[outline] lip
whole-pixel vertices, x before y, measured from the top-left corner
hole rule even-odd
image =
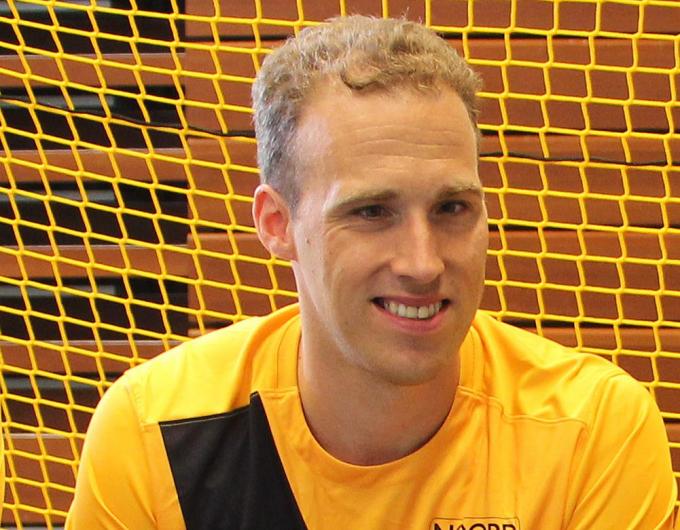
[[[448,299],[429,297],[425,298],[421,297],[377,297],[373,299],[371,304],[375,309],[379,316],[387,321],[389,325],[402,332],[413,334],[425,334],[434,332],[440,329],[443,324],[446,315],[450,308],[451,303]],[[376,298],[401,303],[407,305],[419,306],[428,305],[439,302],[443,302],[443,305],[439,312],[429,319],[411,319],[394,315],[376,302]]]

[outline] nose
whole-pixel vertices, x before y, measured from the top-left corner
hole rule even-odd
[[[397,234],[395,243],[396,247],[392,263],[392,269],[394,274],[401,278],[422,284],[428,284],[438,279],[443,272],[445,267],[441,245],[435,229],[426,218],[414,218],[404,223],[404,229]]]

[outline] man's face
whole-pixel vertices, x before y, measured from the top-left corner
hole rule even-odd
[[[323,357],[328,366],[339,369],[351,368],[382,381],[400,385],[420,384],[449,373],[481,299],[488,234],[485,204],[477,170],[476,137],[465,107],[453,90],[424,94],[406,89],[391,93],[354,94],[337,87],[320,92],[307,106],[299,124],[296,147],[299,162],[300,201],[291,225],[295,248],[294,269],[298,285],[303,323],[303,352]]]

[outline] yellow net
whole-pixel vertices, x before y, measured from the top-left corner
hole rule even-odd
[[[481,170],[487,193],[492,230],[484,308],[494,315],[568,344],[612,359],[649,387],[667,420],[673,454],[680,445],[680,333],[680,38],[680,5],[674,0],[505,0],[340,0],[88,1],[25,0],[0,3],[0,354],[2,358],[2,421],[8,477],[2,525],[60,525],[71,498],[83,434],[98,398],[122,371],[190,337],[294,301],[295,295],[290,266],[265,254],[255,237],[250,218],[250,194],[257,182],[249,90],[264,54],[287,36],[336,14],[402,15],[423,21],[449,39],[485,78]]]

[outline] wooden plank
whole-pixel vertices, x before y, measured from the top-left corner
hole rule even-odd
[[[90,176],[97,176],[96,180],[123,179],[148,183],[155,182],[185,181],[188,169],[192,167],[183,148],[160,148],[155,150],[157,157],[151,157],[146,149],[125,149],[107,150],[85,149],[62,150],[54,149],[41,152],[30,150],[16,150],[0,155],[0,184],[38,182],[46,180],[52,183],[71,182],[81,179],[87,181]]]
[[[616,5],[611,3],[603,5],[598,20],[596,4],[590,3],[585,4],[577,0],[562,1],[555,7],[552,3],[539,0],[517,0],[513,3],[502,0],[481,0],[474,3],[471,16],[464,1],[456,4],[432,2],[432,25],[462,27],[472,24],[474,28],[482,27],[504,29],[512,26],[518,34],[524,29],[553,30],[568,32],[575,31],[593,32],[598,31],[634,34],[639,31],[639,18],[644,17],[644,31],[648,33],[667,33],[673,35],[677,32],[678,10],[673,5],[640,7],[629,5]]]
[[[136,86],[126,90],[106,90],[96,87],[88,93],[75,87],[53,87],[37,93],[26,88],[15,90],[15,96],[24,102],[13,101],[13,94],[3,91],[2,110],[6,127],[3,133],[3,141],[9,150],[73,149],[91,147],[109,150],[113,146],[125,149],[160,149],[181,146],[181,87],[168,84],[164,86],[145,85],[142,89]],[[150,119],[158,126],[149,128],[143,124]],[[73,109],[67,110],[67,101],[73,104]],[[150,97],[140,97],[141,90]],[[105,116],[114,116],[113,123]]]
[[[624,233],[619,240],[617,233],[585,232],[581,244],[575,231],[545,232],[542,244],[534,231],[513,233],[506,232],[507,245],[503,245],[498,234],[492,234],[489,248],[508,250],[507,254],[501,257],[488,256],[487,265],[487,280],[505,283],[487,287],[482,305],[485,309],[525,314],[529,316],[550,315],[554,317],[616,319],[621,318],[645,321],[674,321],[680,309],[680,298],[672,294],[680,290],[680,266],[677,260],[680,234],[676,232],[651,234],[639,233]],[[673,255],[673,263],[663,260],[662,243]]]
[[[644,19],[643,30],[648,33],[667,33],[673,35],[678,31],[678,9],[672,5],[646,6],[604,4],[600,12],[602,17],[598,21],[596,5],[577,1],[562,1],[555,7],[549,2],[538,0],[518,0],[512,3],[505,0],[476,0],[470,9],[466,2],[431,2],[431,23],[435,26],[445,26],[450,30],[466,30],[470,25],[473,33],[481,28],[491,31],[501,32],[512,26],[517,33],[527,30],[553,30],[559,21],[559,29],[566,31],[594,32],[599,29],[610,32],[634,34],[638,32],[640,17]],[[264,0],[258,3],[262,10],[258,13],[254,4],[230,0],[222,0],[215,5],[197,0],[187,0],[186,11],[191,17],[186,24],[187,35],[195,38],[212,36],[213,31],[223,37],[236,36],[252,38],[256,30],[261,36],[277,36],[293,34],[294,26],[299,26],[302,22],[321,21],[341,13],[337,2],[304,2],[300,13],[297,3],[289,0]],[[390,0],[387,4],[388,12],[384,13],[382,0],[348,0],[344,2],[347,13],[357,14],[403,16],[413,20],[424,20],[424,2],[415,2],[408,0]],[[243,20],[217,20],[212,27],[210,17],[216,16],[242,18]],[[254,28],[259,13],[263,20]]]
[[[514,254],[520,258],[519,253],[532,253],[536,258],[560,260],[571,262],[577,258],[586,266],[587,262],[618,259],[624,266],[634,259],[646,261],[642,264],[664,265],[673,266],[680,258],[680,233],[676,230],[668,231],[642,232],[624,231],[620,233],[583,230],[579,237],[578,231],[564,230],[549,230],[528,229],[519,231],[490,232],[489,248],[495,253],[507,252],[506,258],[512,258]],[[568,284],[573,284],[562,273],[560,277]],[[671,290],[679,286],[666,285]]]
[[[663,132],[671,130],[666,107],[652,106],[647,102],[669,102],[673,100],[674,49],[671,41],[595,39],[593,46],[585,39],[549,40],[545,38],[511,40],[509,49],[503,39],[472,40],[466,43],[453,39],[449,41],[461,54],[466,56],[485,81],[480,124],[511,128],[515,126],[564,128],[581,131],[588,127],[598,131],[655,130]],[[250,112],[250,80],[256,76],[256,65],[263,60],[266,50],[280,45],[281,41],[266,42],[264,47],[258,47],[254,42],[228,41],[220,43],[226,47],[217,55],[210,41],[186,51],[185,68],[202,76],[187,76],[184,81],[188,102],[187,114],[189,122],[194,126],[209,130],[238,131],[252,130],[252,116]],[[632,67],[648,66],[656,68],[657,72],[628,72]],[[192,107],[191,100],[211,104],[212,108]],[[680,122],[680,110],[671,109],[675,126]],[[544,107],[534,96],[550,95]],[[609,102],[589,101],[593,98],[609,98]],[[642,57],[643,65],[634,63],[636,55]],[[572,101],[560,101],[559,97],[571,97]],[[223,73],[243,79],[228,79]],[[226,108],[225,104],[240,108]]]
[[[673,59],[673,47],[671,41],[594,39],[592,43],[585,39],[567,39],[558,41],[540,38],[511,40],[507,48],[502,40],[469,41],[469,61],[481,75],[485,83],[480,124],[496,126],[521,126],[603,131],[671,131],[677,128],[680,111],[672,109],[670,123],[665,106],[674,100],[672,88],[676,74]],[[652,72],[634,71],[642,67],[657,69]],[[635,64],[635,57],[641,57],[645,65]],[[534,99],[541,96],[548,97],[543,103]],[[663,103],[654,107],[652,102]]]
[[[680,226],[680,203],[671,199],[680,193],[680,170],[668,162],[663,142],[585,136],[586,152],[582,150],[579,139],[575,137],[506,136],[502,137],[486,136],[482,143],[482,153],[511,153],[506,160],[482,156],[480,163],[480,174],[487,191],[487,204],[490,218],[539,222],[548,221],[578,225],[588,223],[592,225],[646,227]],[[680,142],[669,143],[671,157],[680,159]],[[626,149],[630,152],[630,160],[637,164],[650,164],[643,167],[616,166],[627,160]],[[540,159],[546,156],[559,161],[542,163],[529,157]],[[591,160],[585,164],[558,160]],[[527,196],[526,190],[535,191],[537,195]]]
[[[191,206],[197,218],[203,222],[227,225],[237,224],[244,227],[253,227],[251,198],[259,182],[259,173],[249,170],[257,167],[255,142],[247,139],[241,140],[235,139],[225,144],[227,150],[221,151],[217,144],[209,140],[194,140],[189,143],[190,148],[197,158],[210,161],[219,166],[214,168],[204,167],[192,172],[192,183],[198,191],[190,196]],[[227,197],[234,197],[230,202]]]
[[[5,375],[7,391],[3,396],[4,408],[7,414],[7,420],[10,430],[21,430],[23,426],[42,426],[52,432],[56,431],[65,433],[78,432],[85,433],[90,420],[92,413],[107,386],[97,378],[93,378],[90,384],[84,384],[82,378],[76,383],[70,377],[58,378],[54,376],[30,382],[27,378],[10,377]]]
[[[551,74],[550,80],[554,94],[573,95],[584,94],[581,77],[586,70],[590,72],[601,70],[603,66],[609,69],[654,68],[668,71],[671,76],[675,67],[674,44],[671,39],[660,40],[652,39],[621,38],[617,39],[598,37],[591,38],[571,36],[557,39],[541,34],[529,37],[523,36],[514,36],[508,40],[492,37],[481,39],[469,39],[465,45],[455,38],[449,38],[449,42],[474,65],[479,65],[489,62],[503,62],[518,69],[509,81],[515,85],[511,88],[519,93],[532,93],[525,89],[521,81],[521,73],[526,71],[518,68],[544,65]],[[577,77],[563,77],[567,69],[577,72]],[[609,87],[601,86],[602,91]],[[552,78],[554,72],[560,73]]]
[[[12,342],[4,339],[0,344],[0,351],[5,366],[10,367],[7,373],[17,373],[13,368],[33,373],[46,372],[53,374],[77,374],[84,377],[99,376],[115,377],[130,368],[180,344],[176,341],[146,340],[104,340],[98,343],[90,340],[73,340],[66,343],[55,341]]]
[[[680,422],[672,421],[666,421],[666,429],[669,440],[672,444],[671,449],[671,456],[673,464],[673,469],[680,472]]]
[[[137,149],[98,150],[94,149],[44,150],[42,154],[33,150],[14,150],[8,153],[0,153],[0,185],[18,184],[47,181],[51,183],[75,183],[81,181],[85,183],[123,179],[134,182],[153,183],[194,182],[193,187],[207,190],[223,181],[228,167],[225,160],[229,159],[229,163],[256,168],[256,146],[255,139],[214,137],[189,140],[190,152],[182,148],[158,148],[152,155],[147,150]]]
[[[670,413],[676,415],[680,415],[680,381],[676,380],[670,380],[671,386],[664,385],[656,388],[654,392],[657,403],[662,412]],[[667,382],[664,378],[662,381]]]
[[[56,189],[35,187],[16,194],[6,191],[0,194],[0,217],[5,229],[0,232],[0,242],[1,246],[28,248],[35,245],[61,246],[65,245],[116,244],[121,240],[134,244],[155,248],[162,243],[166,245],[184,244],[188,229],[186,192],[181,188],[171,191],[130,186],[116,183],[87,189],[67,188]]]
[[[47,86],[55,86],[65,81],[95,87],[113,87],[138,86],[140,82],[146,85],[165,85],[174,86],[179,79],[177,69],[183,60],[184,52],[178,52],[175,58],[170,54],[142,53],[138,55],[118,53],[107,54],[102,58],[92,54],[65,54],[55,57],[36,55],[7,55],[3,57],[0,73],[0,88],[24,87],[27,82],[33,88]]]
[[[108,245],[92,245],[88,248],[77,245],[61,245],[56,249],[50,246],[29,246],[23,249],[16,247],[6,247],[0,251],[0,269],[2,276],[12,278],[48,279],[57,277],[62,279],[79,278],[88,278],[90,274],[97,278],[117,278],[141,272],[153,274],[167,274],[183,277],[193,268],[191,255],[174,250],[177,247],[167,246],[156,249],[143,247]]]
[[[650,200],[645,197],[628,198],[614,195],[608,196],[577,195],[526,194],[522,188],[514,188],[503,191],[497,191],[492,188],[487,188],[486,202],[491,224],[505,224],[510,225],[524,223],[543,224],[573,228],[582,227],[592,228],[599,227],[622,227],[627,226],[634,230],[639,227],[662,228],[667,218],[671,227],[680,227],[680,203],[671,203],[660,200]]]
[[[523,282],[537,285],[542,283],[575,287],[595,287],[609,289],[628,289],[647,290],[651,293],[661,291],[680,291],[680,231],[669,233],[642,233],[626,232],[621,235],[609,232],[593,232],[585,231],[580,235],[574,231],[525,230],[496,232],[490,234],[490,254],[487,264],[487,279],[493,281]]]
[[[650,261],[632,264],[623,259],[621,264],[602,262],[602,258],[622,258],[625,254],[616,233],[587,233],[583,235],[584,247],[574,231],[544,233],[545,249],[535,233],[518,231],[505,233],[506,244],[502,244],[501,233],[491,233],[490,248],[496,250],[505,249],[508,254],[499,259],[491,252],[487,261],[487,278],[494,283],[502,280],[501,265],[505,271],[504,284],[486,286],[482,307],[495,312],[503,310],[513,313],[524,313],[528,317],[548,314],[556,318],[585,317],[607,319],[625,318],[652,321],[674,319],[680,298],[671,296],[673,291],[680,291],[680,267],[677,263],[677,250],[673,250],[672,262],[663,262],[658,235],[631,233],[624,236],[628,256]],[[271,311],[275,280],[285,289],[294,290],[294,279],[289,268],[268,260],[268,255],[254,234],[236,234],[235,242],[239,252],[238,257],[225,234],[199,234],[199,242],[189,241],[190,246],[198,245],[216,254],[210,257],[200,256],[199,261],[203,277],[221,285],[198,285],[189,287],[189,306],[194,309],[205,309],[235,315],[237,299],[243,304],[242,312],[249,315],[261,315]],[[680,249],[680,233],[664,235],[666,249]],[[262,292],[252,292],[237,287],[236,274],[243,285],[259,288]],[[646,290],[645,294],[626,292],[626,288]],[[284,296],[275,305],[290,303],[292,299]],[[261,258],[261,262],[253,262],[243,256]],[[659,290],[663,279],[665,290],[663,294]],[[203,316],[204,323],[215,317]],[[618,314],[619,304],[623,310],[623,315]]]
[[[6,339],[23,343],[27,341],[70,341],[85,340],[94,341],[152,339],[185,335],[188,328],[188,317],[185,310],[187,297],[186,282],[177,279],[153,277],[146,278],[131,273],[124,277],[109,279],[86,278],[64,281],[64,289],[58,283],[36,279],[21,287],[9,282],[3,285],[0,294],[0,324]]]
[[[330,2],[304,2],[304,13],[299,12],[296,3],[285,0],[266,0],[260,3],[262,21],[257,22],[258,11],[255,5],[235,0],[222,0],[213,4],[189,0],[186,5],[186,13],[197,18],[188,19],[185,27],[187,36],[195,38],[210,37],[214,32],[209,18],[219,14],[230,19],[214,22],[214,31],[223,37],[239,37],[252,38],[257,34],[267,38],[292,35],[296,25],[298,29],[303,21],[321,21],[339,14],[338,4]],[[378,15],[382,13],[380,0],[349,0],[344,3],[348,13],[356,13]],[[391,11],[394,15],[405,12],[411,17],[424,19],[424,5],[406,0],[390,0]]]
[[[266,47],[259,47],[253,42],[228,41],[219,43],[224,47],[217,54],[210,42],[196,43],[200,46],[187,49],[184,68],[193,74],[183,79],[187,101],[186,112],[187,120],[192,126],[213,131],[252,131],[251,93],[252,81],[257,73],[256,66],[261,63],[267,50],[282,42],[266,43]],[[211,107],[195,106],[193,102],[211,105]]]
[[[188,301],[189,307],[198,311],[206,310],[234,315],[238,313],[249,315],[267,315],[274,308],[293,303],[296,299],[294,295],[274,294],[275,285],[280,289],[295,291],[295,281],[290,267],[273,261],[254,234],[235,234],[233,246],[226,234],[214,233],[198,233],[198,240],[189,237],[188,246],[209,252],[198,254],[198,266],[201,270],[201,276],[206,282],[189,286]],[[199,318],[206,323],[216,322],[228,323],[230,319],[225,319],[208,314],[199,313]],[[194,319],[194,315],[190,315],[190,319]]]
[[[252,227],[251,198],[255,189],[259,183],[259,174],[257,170],[256,141],[252,138],[220,138],[218,139],[189,139],[189,146],[194,162],[190,176],[189,188],[196,191],[188,195],[189,205],[189,212],[199,223],[198,230],[202,230],[200,223],[231,225],[239,225],[243,227]]]
[[[5,503],[2,515],[2,523],[5,528],[24,525],[48,525],[47,512],[48,508],[66,513],[72,500],[72,495],[55,486],[75,487],[76,463],[82,447],[82,439],[55,435],[42,435],[13,433],[6,443],[5,452],[7,459],[5,497]],[[53,524],[63,524],[65,518],[51,514],[49,521]],[[34,507],[36,511],[27,510],[26,507]]]

